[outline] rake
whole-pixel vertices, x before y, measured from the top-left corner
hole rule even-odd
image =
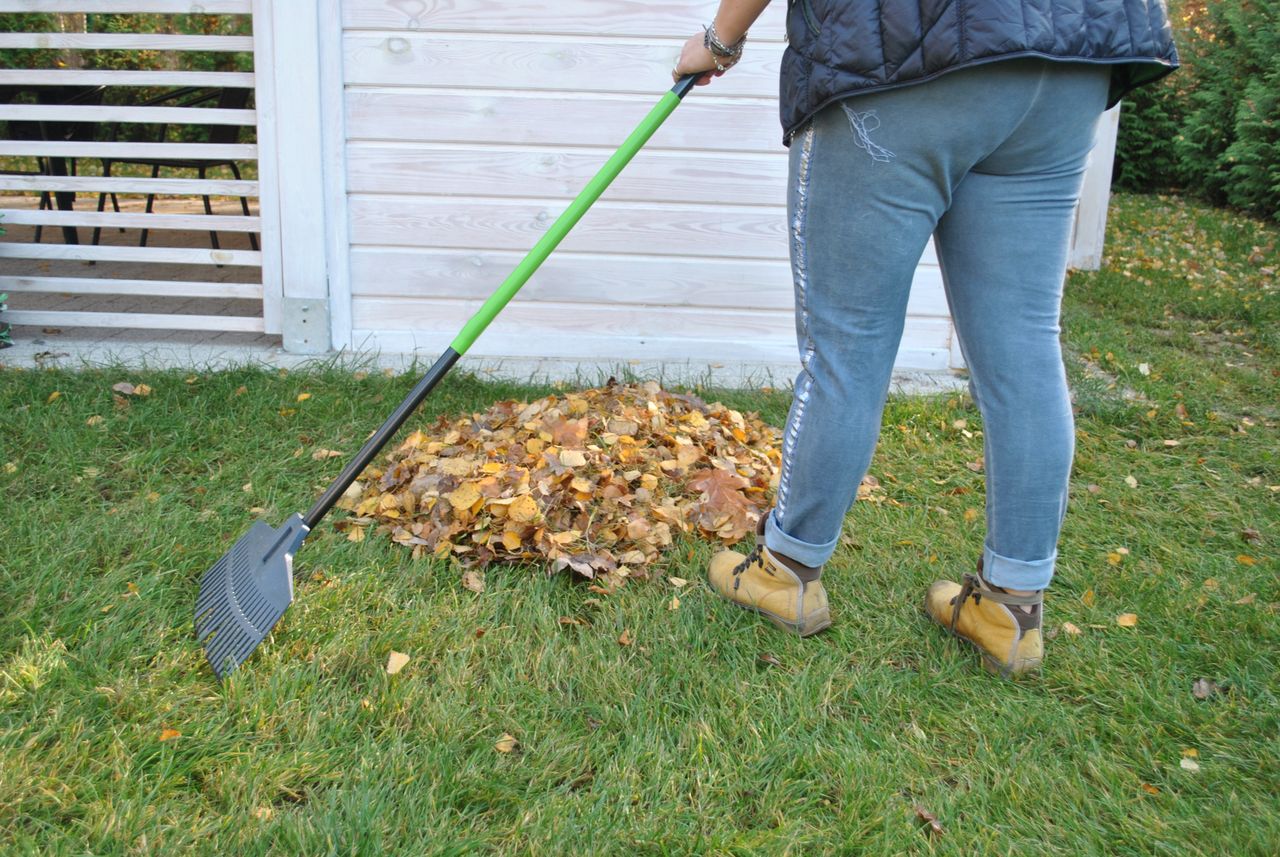
[[[276,529],[263,521],[256,522],[201,578],[194,616],[195,632],[216,675],[222,680],[244,662],[264,640],[293,600],[293,557],[314,528],[445,375],[514,296],[684,98],[700,75],[683,76],[647,115],[466,325],[401,403],[369,439],[305,515],[295,514]]]

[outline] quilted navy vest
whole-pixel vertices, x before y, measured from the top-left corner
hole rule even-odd
[[[783,58],[780,87],[780,111],[786,142],[813,114],[832,101],[857,94],[924,81],[951,70],[1009,58],[1033,56],[1113,65],[1109,107],[1134,88],[1158,79],[1177,67],[1178,61],[1164,0],[788,0],[787,32],[788,46]]]

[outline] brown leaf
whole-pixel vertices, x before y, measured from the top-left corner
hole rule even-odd
[[[782,665],[780,660],[773,654],[765,652],[760,652],[757,657],[757,660],[761,663],[771,666],[779,667]]]
[[[485,582],[483,574],[473,571],[465,571],[462,576],[462,583],[465,588],[477,593],[483,593],[485,590]]]
[[[917,818],[922,824],[926,824],[931,835],[941,836],[944,832],[943,827],[935,815],[919,804],[914,804],[913,809]]]
[[[1262,538],[1259,532],[1253,528],[1245,528],[1241,533],[1241,538],[1246,541],[1252,543],[1261,543]]]
[[[494,747],[499,753],[508,754],[515,752],[519,747],[519,742],[515,737],[508,733],[504,733],[495,743]]]
[[[1153,795],[1158,795],[1161,793],[1160,789],[1155,786],[1145,782],[1141,783],[1141,788],[1147,793]]]
[[[1257,597],[1257,592],[1251,592],[1235,601],[1234,604],[1243,606],[1251,604],[1255,602]]]
[[[1062,631],[1072,636],[1079,636],[1083,633],[1079,627],[1070,622],[1063,622],[1061,626]]]
[[[340,457],[344,454],[339,451],[323,448],[319,448],[310,456],[315,460],[324,460],[336,457]]]
[[[629,629],[624,629],[617,641],[621,646],[631,646],[633,642],[633,638]]]

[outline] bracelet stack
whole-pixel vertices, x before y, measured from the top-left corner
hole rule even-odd
[[[724,72],[736,64],[741,57],[747,37],[745,33],[739,40],[730,45],[725,45],[717,35],[714,20],[704,28],[704,47],[711,53],[716,65],[717,71]]]

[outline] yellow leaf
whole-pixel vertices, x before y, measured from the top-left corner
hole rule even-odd
[[[296,402],[303,402],[311,398],[311,393],[302,393],[297,396]]]
[[[1138,623],[1138,615],[1131,613],[1125,613],[1117,615],[1116,620],[1117,624],[1123,627],[1135,627]]]
[[[1128,475],[1124,480],[1127,485],[1132,488],[1138,488],[1138,482],[1134,476]]]
[[[399,673],[410,660],[409,655],[392,650],[389,655],[386,667],[386,674],[393,675]]]
[[[1143,782],[1145,783],[1141,783],[1141,788],[1149,794],[1156,795],[1160,794],[1160,789],[1148,783]]]
[[[1182,750],[1182,756],[1185,757],[1195,758],[1198,757],[1198,750],[1195,748],[1186,748]]]
[[[633,638],[629,629],[624,629],[617,641],[621,646],[631,646],[633,642]]]
[[[152,392],[152,388],[145,384],[139,384],[134,389],[134,394],[140,396],[149,396]]]
[[[508,514],[511,520],[516,523],[529,523],[537,517],[539,509],[535,500],[530,494],[520,495],[510,506]]]
[[[481,496],[475,484],[467,482],[461,485],[452,492],[444,495],[456,511],[463,511],[471,508]]]
[[[180,731],[169,727],[166,727],[161,730],[159,741],[164,742],[180,737]]]
[[[499,753],[509,754],[516,750],[519,745],[518,741],[515,737],[508,733],[504,733],[495,743],[494,747]]]
[[[364,542],[366,533],[364,527],[352,527],[347,534],[347,540],[354,542]]]
[[[100,415],[93,415],[86,420],[86,425],[91,426],[97,425],[104,422],[104,418]]]
[[[313,452],[311,457],[315,460],[323,460],[335,457],[339,457],[344,453],[334,450],[321,448]]]
[[[5,473],[10,474],[16,473],[18,469],[17,465],[13,462],[6,462],[3,469]]]
[[[1252,566],[1256,564],[1256,560],[1254,557],[1247,555],[1237,555],[1237,562],[1246,566]]]
[[[668,609],[673,611],[679,608],[680,604],[680,599],[674,595],[669,603]]]
[[[1109,565],[1119,565],[1123,558],[1121,554],[1117,552],[1109,552],[1107,556]]]
[[[1068,622],[1064,622],[1061,627],[1063,631],[1069,635],[1076,636],[1081,635],[1082,633],[1081,629],[1072,623]]]
[[[507,550],[513,552],[518,551],[522,545],[522,540],[519,533],[508,530],[502,534],[502,543]]]
[[[60,391],[54,391],[48,396],[46,404],[50,404],[54,402],[60,398],[62,394]]]
[[[967,508],[963,514],[964,521],[967,523],[971,523],[977,519],[979,515],[978,510],[974,508]]]
[[[1095,602],[1095,594],[1092,589],[1088,589],[1082,596],[1082,602],[1087,607],[1092,607]]]

